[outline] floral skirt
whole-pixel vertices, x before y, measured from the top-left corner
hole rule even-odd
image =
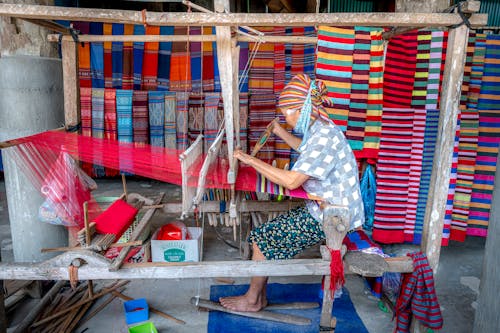
[[[290,259],[305,249],[314,245],[325,239],[325,235],[322,227],[322,223],[313,218],[306,207],[297,207],[280,216],[263,224],[256,229],[251,231],[248,241],[256,244],[261,251],[268,260],[275,259]]]

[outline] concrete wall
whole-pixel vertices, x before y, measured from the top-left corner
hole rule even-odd
[[[419,12],[424,13],[439,12],[449,7],[450,5],[450,0],[396,0],[395,5],[396,3],[396,12]]]

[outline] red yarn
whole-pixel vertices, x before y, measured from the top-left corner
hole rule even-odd
[[[332,298],[336,288],[340,288],[344,285],[345,281],[344,272],[344,268],[340,250],[336,250],[328,248],[330,252],[331,257],[330,270],[330,290],[332,294]]]

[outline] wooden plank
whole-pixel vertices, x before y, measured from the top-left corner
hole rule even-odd
[[[78,76],[78,45],[71,40],[63,40],[61,44],[63,73],[64,89],[64,103],[65,125],[66,128],[76,127],[79,124],[80,114],[79,81]]]
[[[124,264],[119,271],[108,271],[109,260],[91,253],[90,254],[67,252],[42,263],[37,264],[25,263],[6,263],[0,264],[0,279],[37,280],[48,280],[69,279],[67,266],[75,257],[84,259],[88,264],[80,267],[78,271],[79,279],[83,280],[90,279],[153,279],[201,278],[232,277],[321,275],[328,275],[330,271],[329,261],[321,259],[297,259],[254,262],[250,260],[173,263],[158,263]],[[389,272],[413,272],[412,260],[406,256],[387,260]],[[344,265],[345,273],[349,275],[353,273]]]
[[[449,26],[463,22],[458,14],[446,13],[318,13],[271,14],[267,13],[227,13],[147,12],[144,18],[141,11],[106,9],[80,8],[35,5],[13,4],[2,3],[0,7],[0,15],[13,17],[35,19],[81,21],[114,23],[183,26],[199,26],[203,25],[220,26],[306,26],[319,25],[342,26],[364,25],[385,27],[390,26],[415,26],[438,27]],[[470,19],[471,25],[487,25],[487,14],[473,14]]]
[[[440,103],[440,113],[437,139],[428,197],[424,219],[424,223],[421,246],[422,250],[427,256],[430,265],[436,273],[438,267],[444,218],[450,178],[450,173],[454,143],[464,69],[468,31],[467,26],[463,25],[449,32],[447,52]]]

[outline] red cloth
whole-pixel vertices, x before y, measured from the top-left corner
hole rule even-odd
[[[130,205],[122,200],[116,200],[113,204],[108,207],[104,212],[97,217],[94,221],[96,224],[96,229],[97,233],[106,234],[115,234],[115,241],[119,239],[121,236],[133,222],[137,213],[138,213],[138,209]]]

